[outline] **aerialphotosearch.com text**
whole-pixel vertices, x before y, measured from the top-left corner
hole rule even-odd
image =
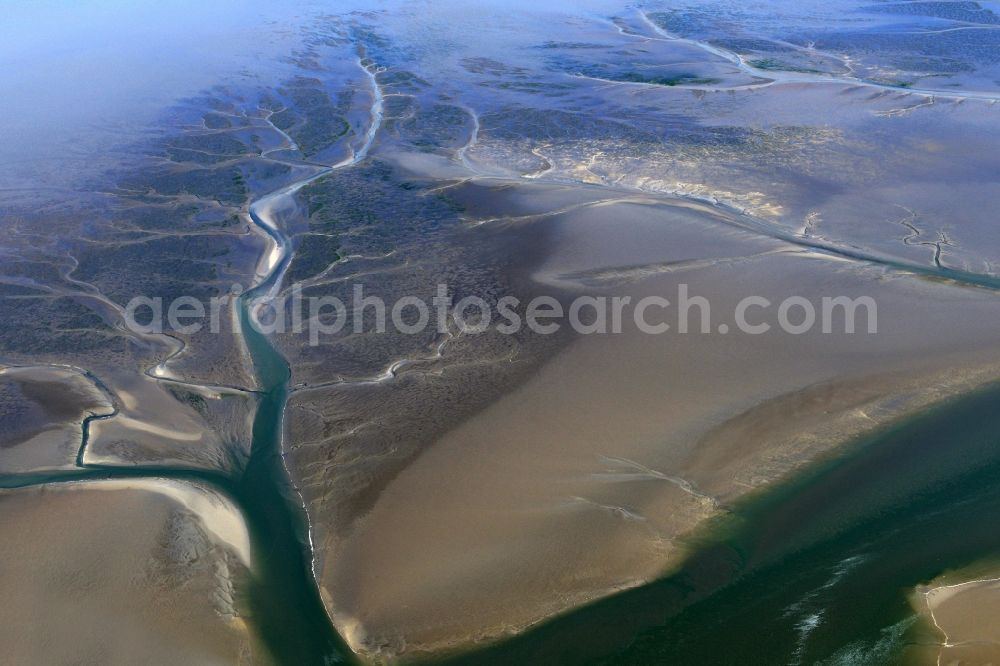
[[[775,301],[759,295],[748,295],[727,309],[726,318],[719,320],[709,298],[693,293],[689,285],[681,283],[674,294],[641,296],[582,295],[572,298],[539,295],[525,301],[511,295],[490,299],[468,294],[456,300],[448,286],[440,283],[430,299],[408,294],[387,301],[359,284],[354,284],[349,297],[305,295],[297,284],[282,296],[253,298],[247,301],[252,325],[264,334],[282,333],[307,334],[310,345],[318,345],[327,337],[348,334],[397,332],[404,334],[420,334],[432,327],[440,334],[455,330],[472,336],[492,329],[502,334],[517,334],[525,328],[541,336],[555,333],[567,326],[581,335],[619,334],[629,329],[652,335],[677,334],[730,334],[760,335],[772,332],[799,335],[815,331],[823,333],[877,334],[877,302],[870,296],[789,297]],[[162,297],[136,296],[125,307],[126,326],[138,333],[172,333],[191,335],[206,329],[218,333],[239,298],[247,298],[237,284],[229,293],[203,301],[188,295],[165,301]]]

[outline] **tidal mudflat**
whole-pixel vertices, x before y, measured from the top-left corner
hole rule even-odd
[[[6,134],[0,167],[0,508],[12,533],[3,571],[15,599],[4,642],[18,663],[212,663],[308,664],[454,660],[475,663],[650,663],[867,663],[988,659],[991,625],[969,610],[994,603],[987,563],[997,554],[988,516],[1000,489],[990,478],[998,427],[991,414],[1000,372],[998,232],[990,213],[998,193],[998,14],[989,2],[653,2],[635,6],[598,0],[584,3],[297,3],[284,7],[189,2],[145,14],[102,6],[17,12],[1,31]],[[471,298],[486,310],[545,297],[551,307],[652,302],[652,326],[630,315],[611,333],[596,322],[554,330],[464,327],[456,302]],[[359,290],[388,304],[431,302],[445,288],[444,325],[381,327],[378,307],[355,302]],[[776,325],[777,303],[795,303],[795,322],[815,306],[816,326]],[[69,61],[102,73],[64,86]],[[336,327],[338,301],[358,325]],[[302,314],[296,299],[327,305]],[[198,305],[210,322],[190,327]]]
[[[871,293],[883,304],[878,327],[891,336],[752,336],[741,343],[714,328],[708,335],[652,336],[633,329],[614,336],[587,336],[569,342],[512,390],[443,435],[392,481],[344,538],[332,540],[326,568],[330,588],[342,591],[331,603],[344,620],[359,627],[346,635],[360,643],[436,650],[523,628],[553,614],[568,603],[578,604],[648,581],[681,563],[692,548],[685,537],[701,524],[728,512],[737,501],[827,456],[838,445],[938,401],[992,380],[998,371],[992,293],[892,274],[879,267],[861,266],[737,230],[722,231],[687,206],[627,202],[555,215],[531,225],[547,225],[555,248],[534,275],[567,290],[584,283],[588,294],[676,294],[681,283],[698,284],[700,294],[725,311],[750,292],[778,302],[791,293],[810,294],[832,286],[841,294]],[[944,314],[937,325],[921,320],[928,306]],[[610,215],[617,221],[613,231],[603,223]]]

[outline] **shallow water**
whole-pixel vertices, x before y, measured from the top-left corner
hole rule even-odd
[[[241,316],[246,343],[255,365],[263,392],[254,421],[252,454],[244,473],[234,488],[236,497],[247,519],[253,539],[257,576],[249,593],[251,612],[264,641],[281,664],[326,664],[346,661],[352,653],[342,642],[329,621],[312,574],[312,553],[308,523],[300,497],[290,483],[284,464],[281,447],[283,414],[287,398],[288,366],[269,341],[250,324],[245,300],[254,296],[251,291],[244,300]],[[259,289],[266,290],[270,284],[264,283]]]

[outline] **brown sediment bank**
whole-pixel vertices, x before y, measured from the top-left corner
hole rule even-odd
[[[81,463],[117,467],[177,468],[213,471],[236,476],[250,455],[251,428],[258,396],[245,391],[220,387],[190,385],[150,377],[144,374],[117,373],[103,372],[119,401],[118,410],[114,417],[91,423],[89,440],[81,459]]]
[[[0,633],[7,663],[116,664],[267,663],[267,653],[242,615],[240,590],[249,572],[249,538],[238,511],[226,500],[203,485],[152,478],[53,484],[0,492],[0,513],[12,536],[0,544],[0,576],[5,594]]]
[[[676,297],[681,283],[710,302],[713,325],[707,333],[650,335],[627,325],[621,334],[577,336],[554,357],[538,356],[518,383],[473,415],[443,411],[431,392],[421,392],[421,376],[361,389],[365,405],[384,404],[390,411],[359,425],[367,442],[384,455],[339,457],[338,439],[354,437],[335,426],[350,423],[351,387],[323,396],[310,390],[311,400],[340,400],[341,420],[327,422],[333,437],[302,428],[308,403],[293,396],[290,440],[302,448],[293,455],[316,534],[318,576],[337,626],[357,651],[388,654],[434,652],[494,639],[599,596],[652,579],[678,563],[685,553],[684,534],[748,492],[785,477],[852,437],[1000,376],[998,317],[989,290],[930,280],[870,262],[849,260],[727,226],[684,203],[624,201],[593,206],[593,190],[582,188],[575,202],[565,187],[501,185],[483,195],[493,200],[508,197],[509,217],[479,226],[545,239],[545,258],[530,268],[536,294],[548,288],[566,294]],[[745,296],[763,296],[776,304],[793,295],[809,298],[871,296],[878,304],[878,334],[833,332],[745,334],[731,326],[736,304]],[[443,428],[421,451],[394,458],[392,401],[404,396]],[[378,488],[351,516],[324,510],[340,484],[366,484]],[[446,354],[436,367],[444,383],[478,351],[473,340],[458,354]],[[545,216],[535,194],[562,212]],[[723,334],[714,322],[727,322],[733,329]]]
[[[0,473],[15,473],[74,468],[84,432],[84,424],[88,418],[111,416],[115,410],[112,398],[85,371],[67,366],[40,365],[0,368]]]
[[[982,562],[959,571],[950,572],[918,587],[911,596],[912,605],[928,626],[928,631],[938,644],[914,650],[914,655],[921,663],[936,664],[968,663],[973,664],[997,663],[1000,659],[1000,591],[1000,578],[996,562]]]

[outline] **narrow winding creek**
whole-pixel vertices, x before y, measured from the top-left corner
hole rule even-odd
[[[243,474],[235,479],[221,472],[162,467],[151,469],[86,463],[85,458],[93,419],[113,418],[114,414],[87,417],[83,424],[83,435],[77,459],[78,470],[0,476],[0,488],[22,488],[46,484],[117,479],[145,480],[166,479],[202,483],[225,495],[239,508],[252,539],[253,569],[246,600],[251,621],[277,663],[293,666],[319,665],[348,662],[352,653],[333,629],[313,575],[309,523],[301,500],[290,479],[282,457],[283,417],[289,390],[290,369],[287,362],[255,324],[255,306],[275,296],[291,258],[291,244],[272,215],[275,208],[295,205],[293,196],[303,187],[334,170],[355,165],[367,156],[382,120],[382,95],[372,65],[358,61],[370,84],[372,103],[369,124],[349,158],[261,197],[249,206],[249,218],[274,245],[261,258],[255,284],[238,298],[238,312],[241,332],[257,378],[259,401],[253,424],[250,456]],[[149,376],[160,381],[169,381],[161,363]],[[288,148],[295,149],[295,144],[286,137]]]
[[[382,118],[382,94],[371,67],[359,62],[371,85],[372,104],[369,124],[361,146],[353,151],[350,158],[261,198],[249,207],[251,219],[275,242],[275,253],[266,259],[267,272],[256,286],[242,295],[239,309],[242,334],[257,375],[261,396],[253,427],[251,456],[243,476],[235,485],[233,493],[244,513],[254,540],[257,570],[254,585],[250,592],[250,605],[263,638],[280,663],[292,665],[323,664],[347,661],[352,653],[335,632],[320,597],[312,569],[312,551],[309,526],[301,498],[292,486],[282,455],[283,417],[289,390],[290,369],[286,361],[254,323],[254,300],[272,298],[280,287],[283,275],[291,259],[290,244],[277,223],[268,217],[268,208],[283,199],[289,199],[304,186],[336,169],[354,165],[364,159],[373,143]]]

